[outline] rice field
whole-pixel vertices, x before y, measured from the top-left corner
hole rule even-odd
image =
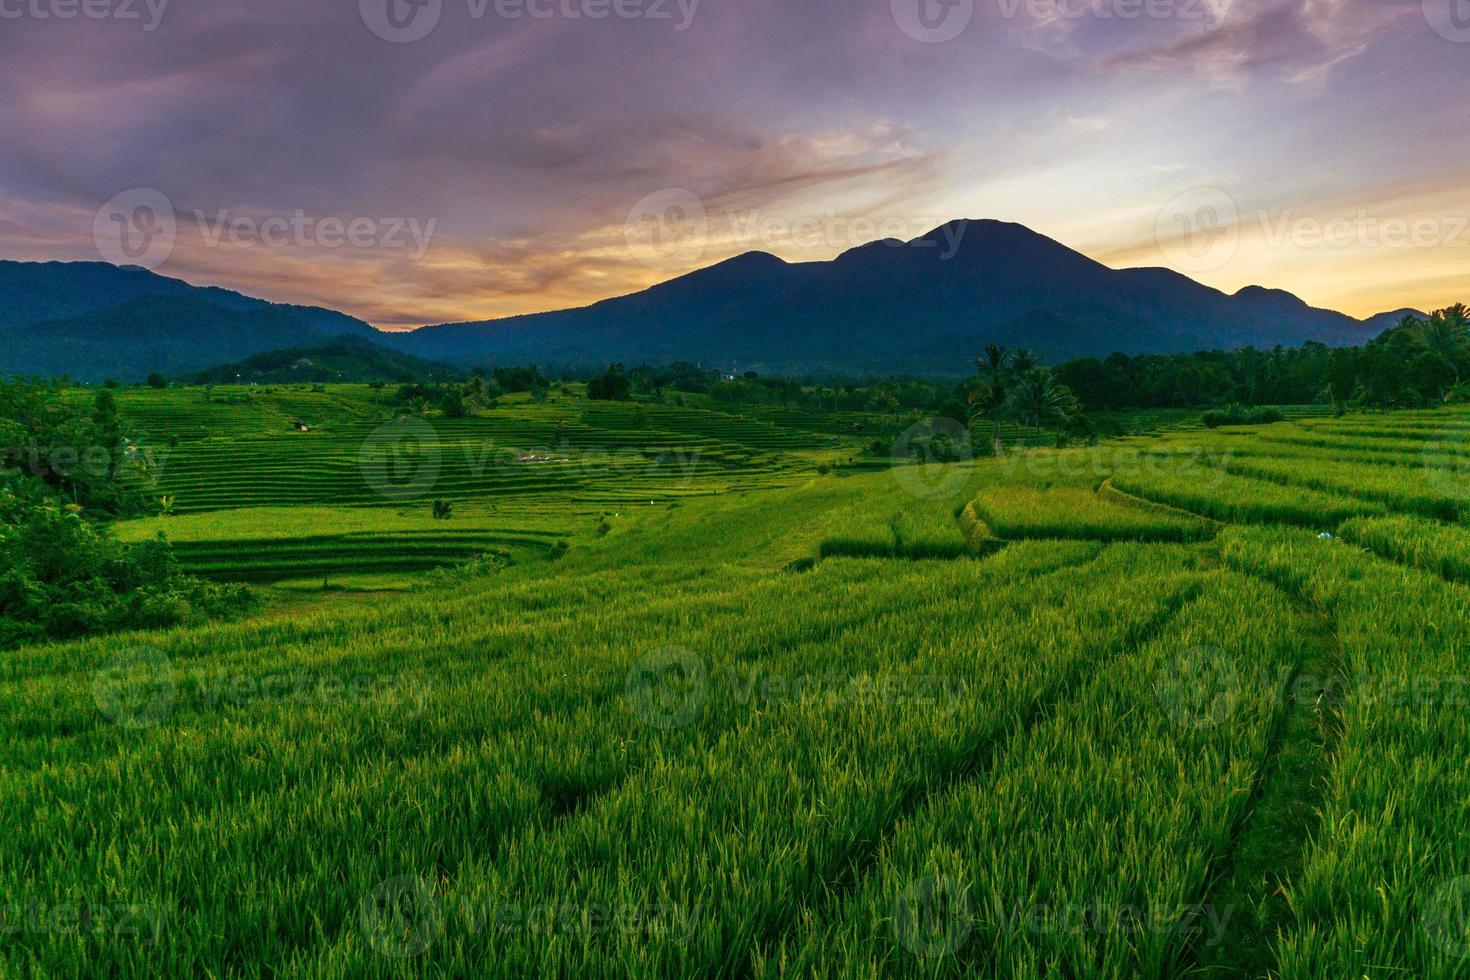
[[[1171,417],[1146,434],[1085,449],[1020,451],[967,464],[861,465],[862,444],[878,421],[703,405],[592,405],[566,394],[457,421],[387,419],[368,389],[333,388],[219,404],[190,389],[127,393],[122,406],[169,454],[158,486],[177,500],[172,514],[118,527],[132,541],[166,533],[188,566],[211,576],[274,584],[278,599],[250,620],[22,648],[1,659],[0,976],[277,977],[1464,977],[1470,973],[1470,534],[1461,505],[1470,484],[1457,447],[1470,415],[1450,411],[1336,418],[1296,411],[1274,426],[1206,431]],[[485,555],[498,559],[486,575],[425,575]]]

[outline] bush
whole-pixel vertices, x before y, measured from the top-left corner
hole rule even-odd
[[[417,586],[421,588],[451,584],[483,578],[498,574],[512,564],[511,556],[504,552],[495,551],[480,554],[461,564],[433,569],[425,575],[423,582]]]
[[[1253,425],[1269,424],[1283,421],[1285,416],[1276,408],[1252,408],[1240,405],[1229,405],[1224,408],[1206,412],[1203,417],[1203,425],[1212,429],[1224,426]]]
[[[441,409],[445,418],[452,419],[461,419],[469,416],[469,410],[462,392],[457,388],[448,388],[443,394],[440,401]]]
[[[150,509],[153,456],[130,434],[121,419],[113,391],[104,388],[97,391],[90,410],[65,399],[57,386],[24,381],[0,381],[0,489],[7,489],[27,500],[51,495],[84,508],[89,515],[132,516]]]
[[[535,366],[519,367],[496,368],[493,372],[493,380],[500,390],[509,393],[517,393],[530,392],[547,387],[549,383]]]
[[[108,630],[163,627],[248,611],[258,603],[255,594],[244,586],[210,583],[183,574],[164,537],[131,546],[120,544],[107,528],[84,521],[76,505],[64,506],[50,497],[25,498],[6,490],[0,494],[0,564],[6,569],[0,576],[0,646],[73,637]]]
[[[625,401],[631,398],[632,386],[631,381],[621,365],[613,365],[608,367],[603,375],[588,383],[588,396],[590,400],[607,401]]]

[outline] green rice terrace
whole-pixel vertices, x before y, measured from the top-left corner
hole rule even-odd
[[[711,404],[591,403],[569,388],[536,402],[515,396],[467,419],[392,417],[365,388],[119,391],[120,411],[147,439],[167,513],[117,526],[126,541],[165,533],[190,571],[262,589],[265,606],[238,620],[24,647],[4,654],[0,976],[415,977],[1467,977],[1470,965],[1470,413],[1451,410],[1343,415],[1302,408],[1277,424],[1204,430],[1196,412],[1136,413],[1130,435],[1080,449],[1021,448],[1025,430],[1006,427],[1004,455],[941,465],[875,455],[870,439],[898,434],[910,419]]]

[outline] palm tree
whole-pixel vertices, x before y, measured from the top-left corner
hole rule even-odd
[[[1070,389],[1060,383],[1051,368],[1035,367],[1027,371],[1014,386],[1010,399],[1011,407],[1017,417],[1023,424],[1036,429],[1038,439],[1043,426],[1050,425],[1063,426],[1078,410],[1078,401]]]
[[[1457,385],[1461,379],[1460,365],[1470,351],[1470,322],[1467,318],[1466,308],[1461,304],[1432,314],[1427,322],[1416,322],[1416,336],[1424,348],[1433,358],[1450,371]]]
[[[1002,453],[1000,425],[1008,406],[1008,391],[1012,378],[1012,356],[1009,349],[989,343],[976,361],[978,374],[967,383],[966,397],[971,408],[972,418],[986,418],[992,423],[992,451],[998,457]]]
[[[489,401],[489,388],[483,375],[472,375],[466,382],[464,388],[465,399],[475,408],[483,407]]]

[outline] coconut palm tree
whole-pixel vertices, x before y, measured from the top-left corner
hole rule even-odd
[[[1463,304],[1433,313],[1428,321],[1415,323],[1416,336],[1424,348],[1436,361],[1450,372],[1456,384],[1460,381],[1461,373],[1460,366],[1470,352],[1470,320]]]
[[[476,408],[483,407],[490,399],[489,387],[484,376],[477,374],[472,376],[465,382],[464,389],[465,400],[472,406]]]
[[[977,375],[966,384],[966,397],[970,407],[972,421],[981,417],[990,421],[992,429],[992,451],[997,456],[1001,455],[1000,424],[1008,408],[1010,384],[1012,380],[1012,354],[1007,348],[989,343],[980,357],[976,359]]]
[[[1039,440],[1041,428],[1050,425],[1060,427],[1066,424],[1078,410],[1079,404],[1071,390],[1059,382],[1051,368],[1033,367],[1022,376],[1013,387],[1010,398],[1010,406],[1016,418],[1026,426],[1035,428]]]

